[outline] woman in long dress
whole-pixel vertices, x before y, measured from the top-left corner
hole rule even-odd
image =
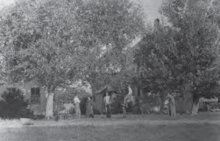
[[[74,98],[75,109],[76,117],[76,118],[80,119],[81,117],[80,103],[80,101],[78,97],[78,93]]]

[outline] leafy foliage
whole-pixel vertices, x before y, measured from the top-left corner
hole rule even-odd
[[[113,0],[108,0],[102,1],[100,0],[96,1],[92,0],[85,6],[84,11],[89,10],[80,18],[87,22],[80,23],[85,27],[84,33],[89,36],[88,38],[98,43],[96,44],[101,46],[100,50],[100,54],[95,63],[91,67],[93,71],[89,70],[87,79],[92,84],[94,89],[98,89],[102,87],[107,84],[112,85],[115,89],[120,90],[123,86],[125,82],[130,80],[133,76],[133,70],[128,68],[133,65],[132,59],[133,55],[129,56],[128,52],[125,53],[125,51],[131,43],[135,37],[141,36],[146,29],[144,23],[142,15],[141,7],[133,3],[128,0],[119,0],[121,1]]]
[[[2,55],[5,61],[5,72],[11,82],[27,81],[36,80],[40,85],[45,87],[48,89],[48,93],[53,93],[58,86],[64,86],[79,79],[86,79],[91,80],[91,76],[95,73],[110,74],[115,70],[123,68],[124,66],[125,55],[122,55],[122,50],[131,43],[134,37],[141,35],[142,31],[144,31],[144,24],[141,13],[140,7],[136,5],[128,0],[94,0],[82,1],[76,0],[72,1],[66,0],[56,0],[58,1],[46,0],[40,1],[24,0],[17,4],[2,17],[0,23],[1,27],[1,45]],[[106,47],[104,51],[102,49]]]
[[[10,34],[14,35],[13,32],[17,32],[14,38],[11,39],[13,43],[10,43],[3,48],[5,53],[7,53],[6,59],[8,74],[13,82],[23,80],[21,79],[30,80],[36,79],[40,84],[50,89],[54,89],[61,84],[65,83],[66,79],[70,78],[71,80],[78,76],[80,71],[84,64],[83,62],[83,58],[85,51],[82,46],[78,46],[72,43],[74,40],[78,40],[78,37],[71,39],[66,37],[74,37],[70,34],[77,34],[76,29],[73,23],[70,23],[75,19],[70,19],[73,13],[66,13],[68,9],[64,11],[65,2],[57,1],[55,4],[48,1],[41,6],[34,8],[30,8],[36,11],[30,15],[25,15],[25,13],[22,13],[23,18],[16,17],[12,16],[12,25],[4,25],[6,26],[13,27],[15,31],[11,30],[7,31]],[[26,16],[30,19],[26,20]],[[30,16],[36,17],[34,18],[30,18]],[[11,52],[8,50],[12,50]]]
[[[159,91],[163,93],[176,91],[182,94],[190,92],[198,96],[217,93],[219,77],[219,67],[216,63],[219,59],[219,53],[218,49],[219,45],[219,30],[218,23],[214,22],[215,18],[210,19],[207,15],[207,12],[214,17],[219,11],[213,7],[213,14],[206,10],[208,6],[208,1],[190,1],[170,0],[162,6],[161,13],[166,16],[172,27],[169,27],[162,25],[156,28],[151,32],[147,34],[140,44],[140,48],[136,54],[136,64],[141,65],[141,74],[145,84],[149,85],[150,89],[154,91]],[[217,2],[218,6],[220,6]]]
[[[119,1],[114,0],[96,1],[55,1],[46,0],[46,1],[35,3],[35,4],[30,1],[25,1],[14,8],[5,18],[1,23],[2,27],[4,45],[2,49],[6,60],[7,65],[6,66],[8,74],[12,79],[12,81],[19,81],[22,79],[28,80],[37,79],[41,85],[48,87],[55,87],[65,82],[66,79],[74,80],[95,71],[96,72],[111,71],[123,67],[121,63],[125,61],[125,56],[121,54],[122,50],[131,42],[133,38],[140,35],[144,29],[143,19],[142,19],[139,6],[127,0]],[[108,51],[103,54],[102,47],[107,47]],[[8,41],[9,37],[5,35],[10,35],[10,41]]]

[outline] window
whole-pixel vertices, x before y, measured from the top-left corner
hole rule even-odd
[[[32,104],[36,104],[41,102],[40,93],[40,88],[31,88],[31,92],[30,101]]]
[[[8,92],[11,93],[16,93],[16,88],[12,87],[10,88],[8,88]]]

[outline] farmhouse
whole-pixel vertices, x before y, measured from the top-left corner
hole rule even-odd
[[[43,88],[38,86],[36,82],[32,81],[32,82],[25,83],[19,82],[21,83],[8,84],[7,82],[3,82],[1,86],[0,87],[0,96],[4,91],[8,91],[15,92],[16,89],[18,89],[22,90],[24,95],[25,99],[29,101],[29,108],[36,114],[44,114],[46,109],[46,89]]]
[[[46,109],[47,93],[46,88],[42,87],[39,86],[36,81],[32,81],[27,83],[21,83],[23,82],[17,83],[9,84],[6,82],[2,82],[4,81],[0,82],[0,95],[5,91],[10,91],[12,92],[18,89],[22,90],[25,98],[29,103],[29,104],[28,108],[34,112],[34,114],[43,115],[45,114]],[[91,88],[92,87],[88,84],[85,86],[80,85],[81,83],[80,81],[79,83],[70,85],[69,88],[72,89],[77,89],[82,90],[85,92],[85,96],[84,94],[83,97],[92,95]],[[67,90],[58,88],[58,89],[55,90],[55,95],[59,95],[66,94]]]

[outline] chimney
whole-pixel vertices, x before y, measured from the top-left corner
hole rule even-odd
[[[154,27],[157,28],[160,26],[160,21],[157,17],[157,19],[155,19],[154,23]]]

